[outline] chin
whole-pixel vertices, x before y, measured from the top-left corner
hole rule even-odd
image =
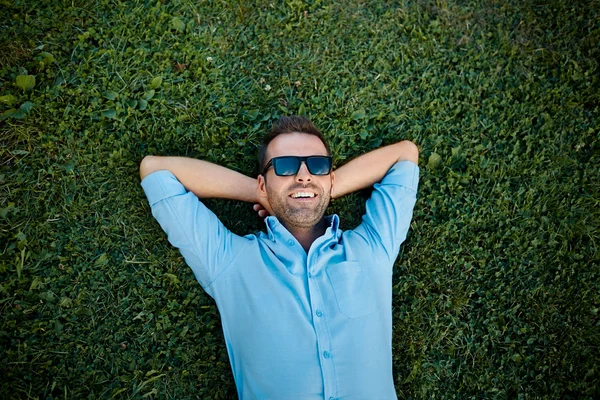
[[[303,216],[299,215],[287,215],[283,216],[284,225],[293,226],[303,228],[312,228],[322,220],[324,213],[317,214]],[[277,218],[281,221],[279,217]]]
[[[285,227],[312,228],[322,220],[329,202],[329,198],[326,199],[323,199],[312,207],[294,207],[285,201],[270,201],[273,210],[273,214]]]

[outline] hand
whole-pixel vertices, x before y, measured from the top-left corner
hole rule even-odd
[[[260,203],[256,203],[252,208],[257,212],[259,217],[261,218],[265,218],[269,216],[270,215],[272,215],[270,211],[261,204]]]
[[[258,216],[261,218],[266,218],[267,216],[274,215],[269,202],[263,191],[262,193],[258,184],[256,187],[256,196],[254,200],[255,203],[252,209],[257,212]],[[260,178],[259,183],[260,185]]]
[[[253,209],[257,212],[259,217],[261,218],[265,218],[271,214],[259,203],[255,203],[257,204],[254,204]]]
[[[254,204],[253,209],[257,212],[259,217],[261,218],[265,218],[268,216],[273,215],[273,212],[270,206],[268,199],[264,197],[258,196],[258,200],[259,202]]]

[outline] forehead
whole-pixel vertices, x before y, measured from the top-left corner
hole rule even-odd
[[[280,134],[269,143],[266,154],[268,159],[275,157],[289,155],[301,156],[318,155],[328,155],[325,146],[317,136],[304,133],[295,132],[293,133]]]

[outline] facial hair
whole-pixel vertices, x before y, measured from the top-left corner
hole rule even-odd
[[[322,219],[330,200],[330,193],[326,193],[315,185],[293,185],[281,194],[277,193],[270,189],[268,184],[266,188],[269,202],[274,214],[283,225],[287,227],[293,226],[299,228],[314,228]],[[293,204],[293,200],[287,195],[293,190],[310,189],[317,193],[317,198],[318,202],[315,204],[305,204],[301,203]]]

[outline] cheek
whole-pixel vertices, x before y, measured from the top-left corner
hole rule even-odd
[[[320,185],[323,189],[324,193],[330,193],[331,191],[332,186],[332,182],[330,178],[326,179],[324,179],[320,184]]]
[[[266,183],[265,188],[268,196],[271,197],[278,197],[282,196],[282,193],[285,192],[285,188],[287,187],[284,182],[281,182],[276,179],[269,179]]]

